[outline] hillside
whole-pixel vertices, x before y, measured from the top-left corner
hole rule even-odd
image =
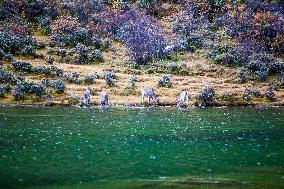
[[[160,105],[174,105],[181,91],[188,91],[191,96],[190,105],[235,105],[258,104],[284,105],[284,66],[283,62],[284,26],[283,11],[281,2],[268,3],[264,2],[258,6],[247,3],[241,3],[234,5],[227,3],[217,6],[210,6],[207,1],[188,2],[183,6],[185,2],[154,1],[128,2],[113,1],[109,3],[102,1],[71,1],[67,4],[57,0],[53,7],[51,1],[30,0],[32,1],[3,1],[1,6],[0,49],[1,68],[0,73],[0,104],[79,104],[85,90],[89,87],[92,93],[91,104],[97,105],[100,101],[100,93],[105,90],[109,95],[111,104],[118,105],[141,105],[140,91],[141,87],[150,87],[155,89],[160,99]],[[238,20],[235,15],[247,16],[250,12],[253,21],[252,32],[242,31],[251,26],[243,22],[249,18]],[[214,93],[206,99],[201,95],[206,86],[212,88]],[[239,21],[239,27],[235,28],[225,21],[231,20]],[[164,50],[170,46],[175,47],[168,51]],[[232,30],[236,30],[233,36]]]

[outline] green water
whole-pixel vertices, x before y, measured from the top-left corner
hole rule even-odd
[[[86,109],[55,107],[38,108],[32,107],[0,107],[0,188],[115,188],[284,188],[284,109],[278,108],[265,109],[245,108],[217,108],[178,110],[174,108],[126,109]]]

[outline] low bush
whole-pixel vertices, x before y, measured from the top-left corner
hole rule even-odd
[[[25,46],[23,50],[21,52],[22,55],[27,56],[34,56],[36,52],[36,48],[32,45],[27,45],[29,46]]]
[[[14,17],[19,15],[20,11],[20,2],[19,4],[18,0],[4,0],[0,2],[0,18],[1,20],[10,19]]]
[[[266,68],[262,69],[261,70],[256,72],[256,79],[259,81],[263,82],[267,80],[268,76],[268,69],[264,69]]]
[[[66,56],[67,54],[67,50],[63,48],[58,48],[57,50],[56,48],[56,53],[57,55],[62,57],[62,58]]]
[[[97,76],[92,74],[87,74],[86,76],[85,74],[84,82],[87,84],[94,84],[96,79],[97,79]]]
[[[112,40],[109,38],[107,38],[103,40],[103,48],[104,50],[109,49],[112,47]]]
[[[188,36],[185,46],[185,47],[189,47],[190,46],[195,48],[199,48],[203,47],[203,46],[205,42],[203,41],[205,41],[203,37],[196,35],[191,35],[189,36]]]
[[[66,86],[65,88],[65,84],[64,81],[59,79],[60,80],[57,80],[53,81],[52,86],[55,90],[56,93],[64,93]]]
[[[4,59],[5,61],[12,62],[14,61],[14,58],[12,54],[8,53],[6,55],[5,53]]]
[[[254,71],[258,71],[264,66],[262,62],[259,60],[253,60],[249,62],[247,66],[249,70]]]
[[[108,71],[104,72],[104,77],[105,81],[108,86],[113,87],[115,86],[115,81],[117,78],[116,74],[112,72]]]
[[[50,64],[53,64],[54,60],[55,61],[54,57],[50,56],[46,56],[48,57],[45,57],[45,61]]]
[[[50,79],[49,78],[45,78],[41,80],[41,85],[45,86],[46,87],[51,87],[52,85],[52,83]]]
[[[51,28],[52,29],[52,33],[64,35],[72,33],[76,31],[80,25],[79,21],[76,17],[68,16],[61,16],[54,21],[53,22]]]
[[[45,16],[38,18],[38,22],[41,29],[41,32],[46,35],[51,34],[51,30],[52,18],[51,16]]]
[[[5,56],[5,52],[1,49],[0,50],[0,60],[3,60]]]
[[[66,80],[70,83],[79,84],[79,74],[77,72],[73,72],[69,74],[67,74],[64,76]]]
[[[280,86],[284,86],[284,72],[282,72],[278,74],[277,79],[278,83]]]
[[[12,94],[16,100],[19,100],[24,99],[25,93],[25,86],[21,84],[17,84],[15,88],[12,92]]]
[[[161,87],[165,87],[169,88],[172,87],[173,83],[172,85],[172,80],[170,76],[164,76],[158,80],[158,86]]]
[[[2,68],[0,68],[0,83],[4,83],[5,84],[9,83],[12,84],[16,84],[18,80],[18,78],[12,73]]]
[[[227,91],[225,91],[220,97],[220,99],[226,101],[230,101],[231,102],[235,100],[235,94],[231,92]]]
[[[13,66],[15,70],[28,73],[31,73],[33,68],[31,63],[23,61],[16,61],[12,63],[12,67]]]
[[[104,61],[104,57],[102,52],[99,50],[94,50],[91,55],[91,61],[94,62],[103,62]]]
[[[198,97],[198,99],[201,103],[203,105],[209,105],[213,102],[215,95],[215,90],[210,86],[206,86],[200,93]]]
[[[9,85],[0,85],[0,98],[6,97],[5,96],[5,95],[8,91],[9,93],[10,87]]]
[[[32,86],[31,84],[30,93],[35,95],[39,97],[42,97],[45,93],[45,87],[42,85],[33,84]]]
[[[251,78],[251,72],[245,67],[240,67],[242,68],[238,68],[237,71],[237,76],[240,82],[240,83],[244,83],[250,80]]]
[[[136,86],[136,83],[138,80],[136,75],[132,75],[129,81],[130,86],[133,88]]]
[[[224,65],[233,67],[234,66],[241,66],[245,65],[248,59],[249,55],[249,54],[246,50],[239,46],[232,47],[232,46],[225,43],[226,44],[218,44],[213,46],[209,51],[207,55],[212,59],[214,63],[218,64],[222,64]]]
[[[51,75],[52,72],[50,67],[40,66],[36,66],[38,67],[34,67],[32,72],[38,74],[40,74]]]
[[[51,71],[57,75],[55,76],[59,76],[59,77],[63,76],[64,70],[55,66],[51,66]]]
[[[12,93],[12,94],[16,100],[24,99],[25,95],[35,95],[39,97],[42,97],[45,93],[45,87],[42,85],[37,84],[32,82],[26,81],[22,81],[18,83],[17,84],[15,88]]]
[[[96,35],[92,37],[92,45],[96,47],[94,48],[101,49],[103,46],[103,42],[101,38],[98,36]]]
[[[269,101],[275,101],[276,100],[276,96],[274,91],[274,87],[273,86],[269,86],[267,90],[264,95]]]
[[[33,45],[34,41],[34,40],[32,37],[28,36],[24,36],[16,35],[10,32],[2,31],[0,31],[0,47],[4,52],[8,52],[13,54],[22,52],[21,51],[21,50],[28,46]]]
[[[91,36],[88,32],[88,30],[80,26],[79,20],[75,17],[69,16],[61,16],[56,20],[54,21],[51,27],[52,33],[51,41],[52,45],[63,46],[67,45],[68,46],[75,46],[80,43],[85,44],[92,44],[92,40]]]
[[[262,95],[260,91],[258,89],[254,88],[249,88],[245,89],[245,90],[243,94],[243,99],[247,101],[249,101],[253,99],[253,97],[258,97],[258,98],[262,97]]]

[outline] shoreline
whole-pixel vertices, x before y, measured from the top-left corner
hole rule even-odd
[[[102,106],[98,104],[92,104],[89,106],[83,106],[70,104],[58,103],[46,103],[42,104],[38,103],[19,103],[1,104],[0,102],[0,107],[69,107],[85,109],[89,109],[96,108],[100,109],[105,108],[172,108],[183,109],[204,108],[220,108],[224,107],[233,108],[242,108],[246,107],[255,108],[280,108],[284,107],[284,104],[256,104],[252,103],[242,104],[228,104],[216,103],[209,105],[205,106],[201,106],[193,104],[189,104],[188,106],[176,107],[176,105],[174,104],[166,104],[152,105],[132,104],[111,104],[107,106]]]

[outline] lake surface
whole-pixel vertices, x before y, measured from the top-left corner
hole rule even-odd
[[[259,109],[253,108],[215,108],[178,110],[174,108],[114,109],[87,109],[56,107],[0,107],[0,188],[122,188],[284,188],[284,108]]]

